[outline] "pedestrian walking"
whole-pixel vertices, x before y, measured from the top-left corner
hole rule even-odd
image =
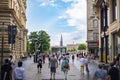
[[[72,58],[72,62],[74,62],[75,57],[73,53]]]
[[[119,74],[119,70],[116,65],[115,63],[117,62],[113,63],[114,62],[110,63],[110,68],[108,72],[108,80],[120,80],[120,79],[119,76],[120,78]]]
[[[50,60],[49,64],[50,72],[51,72],[50,76],[50,80],[52,80],[53,77],[53,80],[55,80],[56,67],[57,68],[58,67],[58,63],[57,59],[56,59],[54,54],[53,54]]]
[[[84,66],[86,66],[87,59],[86,59],[82,56],[80,59],[80,70],[81,74],[84,74]],[[88,69],[88,66],[87,67]]]
[[[43,63],[45,63],[45,54],[42,55],[43,59]]]
[[[62,61],[61,70],[62,71],[63,71],[65,76],[65,80],[67,80],[68,69],[69,71],[70,69],[69,62],[66,57],[66,55]]]
[[[14,62],[13,56],[11,54],[9,58],[8,57],[9,61],[9,65],[13,67],[15,63]]]
[[[32,55],[30,52],[29,54],[30,60],[32,56]]]
[[[86,54],[85,57],[85,62],[86,72],[89,73],[89,67],[88,66],[89,60]]]
[[[95,72],[93,76],[93,80],[107,80],[107,71],[103,69],[103,67],[101,63],[100,65],[99,63],[98,68]]]
[[[40,72],[41,74],[42,64],[42,60],[41,56],[39,56],[37,62],[38,62],[37,66],[38,70],[38,74]]]
[[[5,64],[1,66],[1,79],[4,80],[12,80],[12,68],[9,64],[9,60],[7,59],[5,59]]]
[[[14,70],[14,79],[17,80],[26,80],[26,77],[25,70],[22,66],[23,63],[20,61],[18,63],[18,68],[17,66]]]
[[[60,65],[62,57],[61,53],[58,58],[59,62],[59,66]]]

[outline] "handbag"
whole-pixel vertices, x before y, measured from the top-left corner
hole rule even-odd
[[[94,75],[92,80],[101,80],[101,78],[98,78],[95,76]]]

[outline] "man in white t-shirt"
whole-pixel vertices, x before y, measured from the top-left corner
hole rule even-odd
[[[26,77],[25,70],[22,66],[23,63],[20,61],[18,63],[18,68],[17,66],[14,70],[14,79],[17,80],[26,80]]]
[[[80,59],[80,70],[83,75],[84,73],[84,68],[85,64],[89,61],[85,58],[83,57],[81,58]]]

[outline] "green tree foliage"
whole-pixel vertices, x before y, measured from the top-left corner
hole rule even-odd
[[[37,39],[38,37],[37,32],[31,32],[29,36],[28,36],[30,43],[30,48],[31,50],[29,51],[33,52],[36,51],[36,46],[39,46],[35,43],[39,40]]]
[[[30,47],[31,45],[31,51],[41,50],[39,51],[44,52],[49,51],[50,45],[50,37],[49,36],[45,31],[41,30],[42,31],[35,32],[31,32],[29,36],[29,40],[31,43]]]
[[[27,41],[27,52],[31,52],[30,49],[31,51],[30,47],[30,43],[31,42]]]
[[[86,50],[86,44],[81,44],[78,46],[78,50]]]
[[[75,52],[76,50],[74,47],[73,49],[66,51],[69,52]]]

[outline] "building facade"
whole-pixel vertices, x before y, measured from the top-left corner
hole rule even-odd
[[[2,44],[4,45],[0,44],[0,50],[4,52],[1,53],[2,58],[6,58],[10,55],[13,55],[13,58],[18,58],[22,55],[25,55],[26,51],[26,40],[27,36],[26,21],[26,0],[0,0],[0,35],[1,35],[0,39],[0,43],[4,43]],[[12,26],[12,25],[17,27],[17,32],[15,40],[15,44],[8,44],[8,26]]]
[[[67,51],[72,51],[73,50],[77,51],[78,50],[78,46],[81,44],[67,44],[66,49],[67,47]]]
[[[94,15],[96,15],[96,11],[95,13],[94,8],[93,6],[94,2],[93,0],[87,0],[87,40],[88,52],[94,54],[94,55],[98,55],[99,47],[99,39],[98,34],[99,36],[99,30],[98,29],[99,27],[98,22],[98,18]]]
[[[107,63],[111,61],[113,61],[114,58],[119,54],[120,54],[120,0],[95,0],[94,6],[95,10],[97,13],[96,17],[97,16],[99,20],[99,36],[100,46],[99,44],[100,53],[101,59],[100,57],[101,62],[105,62]]]

